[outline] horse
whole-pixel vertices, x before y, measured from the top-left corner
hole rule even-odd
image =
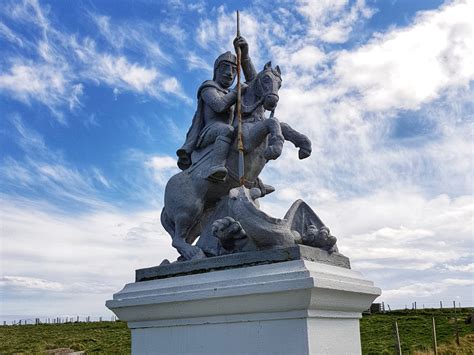
[[[233,143],[227,158],[226,166],[228,171],[228,175],[224,182],[214,182],[207,179],[207,175],[211,164],[212,145],[195,151],[191,157],[192,165],[187,169],[178,173],[170,178],[165,188],[165,203],[161,215],[161,222],[166,231],[171,235],[173,247],[177,249],[181,257],[177,260],[187,260],[205,258],[206,254],[197,246],[192,244],[200,234],[204,224],[219,201],[228,194],[231,189],[240,186],[238,175],[239,154],[237,140],[235,136]],[[276,159],[281,155],[284,141],[291,141],[299,150],[299,158],[304,159],[311,155],[311,141],[304,135],[296,131],[289,125],[278,120],[273,114],[279,100],[278,91],[282,85],[281,72],[278,65],[274,69],[269,61],[264,67],[249,84],[242,97],[242,134],[244,153],[244,185],[248,188],[258,187],[261,191],[262,196],[275,190],[270,186],[264,185],[258,177],[267,162]],[[268,119],[264,115],[266,110],[273,112]],[[234,127],[238,124],[234,115]]]

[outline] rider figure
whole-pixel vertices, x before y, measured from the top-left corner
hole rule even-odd
[[[177,151],[179,168],[184,170],[192,166],[191,155],[194,150],[213,144],[210,170],[207,177],[211,181],[224,181],[227,175],[226,160],[234,134],[233,120],[234,112],[234,105],[237,99],[236,89],[228,91],[234,81],[237,71],[237,65],[236,56],[229,52],[219,55],[214,64],[214,75],[212,80],[205,81],[200,87],[197,94],[198,106],[191,127],[188,131],[184,145]],[[257,74],[248,54],[248,45],[244,37],[237,37],[234,41],[234,48],[241,47],[241,64],[246,81],[252,81]],[[242,91],[246,89],[246,84],[242,84]]]

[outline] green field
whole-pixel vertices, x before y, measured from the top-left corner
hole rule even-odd
[[[439,310],[395,311],[385,314],[376,314],[362,317],[361,326],[362,345],[364,354],[395,354],[395,348],[392,328],[394,321],[398,322],[403,354],[427,354],[432,353],[431,322],[432,317],[436,319],[438,346],[441,354],[474,354],[474,332],[472,326],[464,323],[465,318],[474,310],[470,309],[458,309],[456,315],[462,347],[457,347],[455,343],[455,319],[453,309]],[[0,326],[0,354],[43,353],[53,349],[66,348],[78,351],[83,350],[87,353],[116,354],[128,354],[130,350],[130,332],[124,322],[96,322],[92,323],[79,323],[9,326]]]
[[[402,350],[402,354],[424,354],[433,353],[431,330],[432,318],[435,317],[438,348],[444,352],[437,351],[438,353],[449,354],[474,354],[474,337],[471,336],[474,332],[472,325],[465,324],[465,319],[474,310],[465,308],[456,310],[456,315],[453,309],[435,309],[412,311],[395,311],[384,314],[375,314],[368,316],[364,316],[361,322],[361,334],[363,354],[395,354],[395,344],[393,332],[393,325],[396,320],[398,325]],[[455,320],[456,319],[462,346],[458,348],[454,342],[456,325]],[[451,348],[448,352],[447,348]]]

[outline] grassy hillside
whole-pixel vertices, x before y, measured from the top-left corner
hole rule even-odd
[[[0,354],[8,354],[23,353],[27,354],[36,353],[46,353],[46,350],[63,348],[67,348],[78,351],[84,350],[88,353],[115,354],[129,354],[131,345],[130,340],[130,332],[125,323],[121,322],[95,322],[91,323],[77,323],[7,326],[0,326]]]
[[[473,310],[471,309],[461,309],[456,311],[457,324],[462,342],[462,347],[458,348],[454,342],[455,338],[455,314],[453,309],[429,309],[431,310],[405,311],[395,311],[384,314],[376,314],[368,316],[364,316],[361,322],[361,333],[363,354],[395,354],[395,343],[393,333],[393,325],[396,320],[398,325],[402,350],[403,354],[416,354],[433,353],[431,331],[432,317],[435,317],[439,355],[442,349],[444,354],[474,354],[474,330],[471,325],[465,324],[464,321]]]
[[[415,312],[411,311],[402,311],[364,316],[361,322],[361,331],[363,354],[395,354],[392,326],[396,319],[398,323],[403,353],[416,355],[429,354],[431,349],[431,319],[434,315],[436,322],[439,354],[474,354],[474,332],[472,326],[463,322],[472,309],[461,309],[457,313],[459,331],[463,348],[458,348],[454,342],[455,327],[453,310],[424,310]],[[93,323],[74,323],[55,325],[0,326],[0,354],[29,353],[44,353],[48,350],[62,348],[67,348],[78,351],[84,350],[88,353],[117,354],[128,354],[130,350],[130,332],[124,322],[95,322]]]

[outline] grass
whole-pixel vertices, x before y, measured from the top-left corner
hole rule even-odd
[[[129,354],[131,346],[130,336],[130,332],[125,322],[94,322],[90,323],[75,323],[9,326],[0,326],[0,354],[44,354],[49,349],[68,348],[77,351],[85,350],[87,354],[91,353],[106,354]]]
[[[395,311],[384,314],[376,314],[368,316],[364,316],[361,322],[361,335],[363,354],[395,354],[395,344],[393,332],[393,324],[397,320],[399,330],[401,346],[403,354],[433,354],[432,341],[432,331],[431,327],[432,317],[435,317],[437,338],[439,354],[474,354],[474,342],[472,325],[465,324],[464,321],[472,311],[472,309],[457,309],[456,315],[459,334],[462,339],[462,347],[457,347],[455,343],[455,314],[453,309],[435,309],[412,311]]]
[[[455,326],[453,309],[435,310],[403,311],[394,311],[390,313],[364,316],[361,322],[361,334],[363,354],[395,354],[395,348],[392,328],[394,321],[398,322],[403,354],[422,355],[432,354],[431,320],[433,316],[436,321],[438,345],[438,354],[442,355],[455,354],[474,354],[474,332],[472,326],[464,323],[465,318],[474,310],[470,309],[459,309],[456,313],[461,341],[461,348],[454,343]],[[83,350],[87,353],[108,354],[130,354],[130,332],[125,323],[121,322],[94,322],[92,323],[77,323],[12,326],[0,326],[0,354],[45,354],[49,349],[68,348],[77,351]]]

